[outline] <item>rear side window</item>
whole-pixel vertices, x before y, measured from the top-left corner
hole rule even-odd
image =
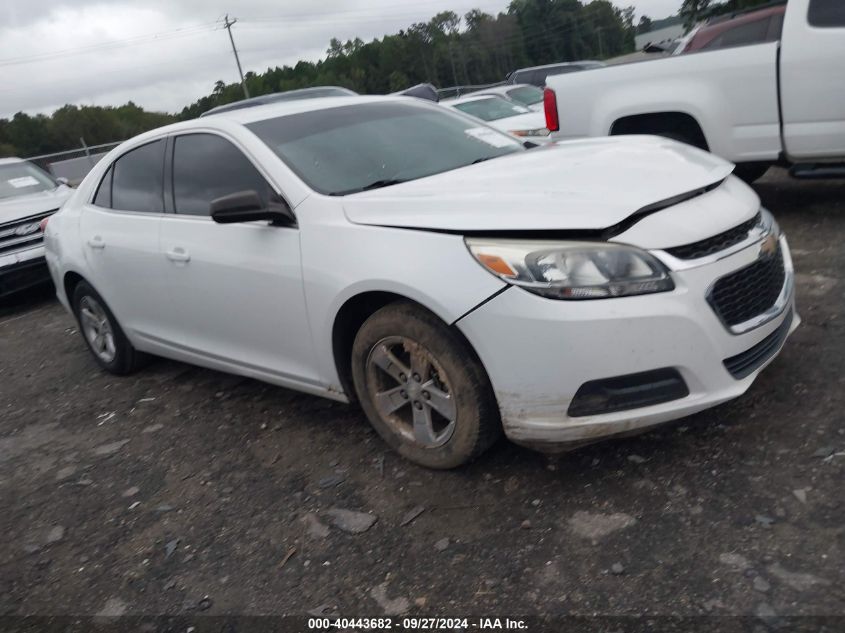
[[[129,211],[159,213],[163,213],[163,174],[165,141],[161,139],[147,144],[128,152],[119,158],[112,167],[113,172],[111,198],[111,208]]]
[[[228,141],[216,135],[199,133],[180,136],[175,139],[173,161],[173,184],[174,206],[176,213],[192,215],[210,215],[210,203],[217,198],[234,193],[250,190],[256,191],[264,204],[268,204],[272,191],[268,183],[241,151]]]
[[[811,0],[809,7],[808,18],[810,25],[818,27],[845,27],[845,2],[842,0]]]
[[[765,42],[769,31],[770,17],[740,25],[726,31],[701,48],[708,50],[749,45]]]
[[[100,184],[93,202],[93,204],[100,207],[109,208],[112,206],[112,184],[113,166],[110,166],[103,178]]]

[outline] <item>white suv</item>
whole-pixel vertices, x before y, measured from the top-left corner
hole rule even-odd
[[[517,140],[454,110],[402,97],[342,97],[259,106],[168,126],[127,141],[97,164],[68,203],[46,226],[48,260],[62,303],[72,311],[98,364],[121,375],[137,368],[144,353],[155,354],[242,375],[345,402],[357,399],[381,436],[405,457],[432,468],[454,467],[481,453],[503,430],[514,442],[551,450],[646,427],[695,412],[743,394],[799,322],[793,303],[792,269],[786,240],[754,192],[731,174],[731,164],[692,147],[656,137],[585,140],[526,150]]]
[[[56,179],[32,163],[19,158],[0,159],[0,299],[50,280],[44,257],[43,237],[39,227],[42,220],[56,212],[69,196],[72,190],[66,186],[66,181]]]

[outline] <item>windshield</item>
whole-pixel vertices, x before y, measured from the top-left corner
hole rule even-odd
[[[543,92],[540,88],[533,86],[524,86],[507,91],[507,94],[511,99],[520,103],[526,106],[533,105],[543,101]]]
[[[343,195],[412,180],[451,170],[485,160],[525,150],[519,142],[495,130],[475,124],[469,119],[438,106],[412,100],[401,102],[379,102],[337,107],[278,117],[248,124],[248,128],[265,143],[312,189],[327,195]]]
[[[54,189],[59,185],[48,174],[31,163],[27,162],[16,162],[8,164],[0,164],[0,199],[25,195]]]
[[[455,108],[485,121],[493,121],[505,118],[516,116],[530,112],[530,110],[522,106],[516,105],[500,97],[491,97],[461,103],[454,105]]]

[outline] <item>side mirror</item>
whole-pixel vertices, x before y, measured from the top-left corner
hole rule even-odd
[[[61,185],[70,186],[69,184],[69,180],[67,178],[63,177],[57,177],[55,180]]]
[[[285,202],[279,198],[275,197],[265,207],[258,193],[254,190],[246,190],[217,198],[211,201],[210,206],[211,216],[214,221],[221,224],[225,224],[258,221],[269,221],[272,225],[283,226],[290,226],[295,224],[295,217]]]

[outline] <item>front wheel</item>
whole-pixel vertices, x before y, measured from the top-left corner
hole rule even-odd
[[[496,440],[501,430],[498,410],[486,373],[465,341],[430,312],[409,303],[395,303],[380,309],[365,322],[356,336],[352,351],[353,379],[357,395],[370,422],[387,443],[406,458],[429,468],[445,469],[459,466],[478,456]]]
[[[114,374],[123,375],[132,373],[141,363],[143,358],[129,342],[119,324],[103,299],[89,284],[83,281],[78,284],[73,292],[72,305],[83,337],[96,362],[104,369]]]

